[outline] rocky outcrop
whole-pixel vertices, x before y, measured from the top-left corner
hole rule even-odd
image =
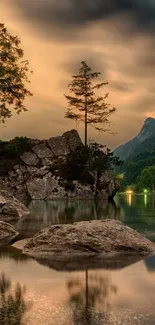
[[[48,140],[48,144],[51,150],[54,154],[54,155],[58,157],[60,156],[64,156],[68,154],[69,152],[69,148],[67,144],[66,139],[62,136],[55,136],[57,137],[53,137]]]
[[[39,158],[41,159],[46,158],[52,158],[54,157],[54,153],[47,147],[45,143],[41,143],[43,144],[39,144],[33,147],[32,148],[32,149],[38,157]]]
[[[70,150],[74,150],[79,146],[80,146],[82,142],[81,143],[81,139],[77,131],[73,129],[72,131],[68,131],[63,134],[63,137],[66,139],[67,145]]]
[[[18,219],[22,217],[28,216],[30,213],[28,209],[11,194],[8,192],[4,190],[1,190],[0,193],[0,220],[4,220],[6,221],[11,220]]]
[[[11,242],[12,241],[19,235],[17,231],[9,224],[5,222],[1,221],[0,222],[0,247],[3,246],[10,244]]]
[[[31,152],[25,152],[21,157],[21,158],[24,162],[26,165],[35,166],[37,165],[39,161],[36,155],[37,154],[35,154]]]
[[[105,171],[102,175],[100,179],[100,185],[102,189],[103,187],[103,193],[101,189],[100,197],[101,196],[103,196],[103,194],[107,195],[109,199],[113,199],[113,198],[115,195],[118,190],[119,192],[120,186],[120,185],[118,181],[119,180],[117,180],[107,171]]]
[[[77,131],[75,130],[65,132],[62,136],[53,137],[48,140],[43,140],[29,139],[29,149],[22,154],[17,163],[11,167],[7,175],[0,177],[0,188],[8,190],[18,198],[30,198],[34,200],[39,200],[44,199],[48,200],[59,199],[94,199],[93,186],[93,175],[88,172],[83,183],[77,181],[69,182],[65,179],[63,179],[59,172],[59,168],[52,167],[57,165],[60,158],[65,160],[68,153],[76,149],[76,147],[82,144],[82,142]],[[119,188],[119,184],[109,173],[105,173],[101,178],[100,183],[100,190],[99,197],[109,199],[113,198]]]
[[[33,200],[43,200],[47,198],[53,193],[58,186],[59,188],[58,181],[55,177],[48,176],[50,177],[36,178],[29,182],[27,182],[27,186],[28,192],[30,196]]]
[[[150,255],[155,253],[155,245],[136,231],[126,226],[121,222],[117,220],[110,220],[102,220],[84,221],[72,224],[62,225],[54,225],[44,229],[35,235],[25,246],[23,252],[40,260],[50,260],[50,263],[62,264],[73,265],[77,267],[77,262],[80,269],[80,263],[84,263],[85,258],[91,257],[99,255],[99,259],[105,259],[105,265],[107,259],[113,260],[115,256],[127,254],[127,256],[132,255]]]

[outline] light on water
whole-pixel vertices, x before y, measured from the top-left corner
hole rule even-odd
[[[127,201],[129,205],[130,207],[132,203],[132,193],[128,193],[127,197]]]
[[[147,193],[145,193],[144,196],[144,204],[146,208],[147,202],[147,196],[148,198]]]
[[[39,323],[46,325],[124,325],[154,325],[155,313],[154,305],[155,297],[155,256],[150,257],[121,269],[108,270],[102,269],[86,269],[85,271],[71,272],[65,271],[61,272],[40,264],[36,261],[22,254],[17,249],[10,247],[0,251],[0,264],[1,268],[0,277],[0,303],[2,306],[2,298],[5,297],[5,303],[0,311],[0,325],[13,325],[17,323],[19,325],[35,325]],[[150,239],[155,241],[155,197],[144,193],[143,195],[137,196],[132,194],[116,196],[114,203],[101,202],[95,203],[91,201],[59,201],[53,202],[38,201],[30,202],[29,207],[31,215],[19,221],[15,226],[23,237],[30,237],[40,230],[51,224],[60,223],[71,223],[83,220],[112,218],[121,220],[126,224],[146,235]],[[7,313],[7,323],[5,323]],[[16,319],[16,323],[12,323]]]

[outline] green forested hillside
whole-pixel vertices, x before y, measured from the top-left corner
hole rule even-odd
[[[154,166],[155,166],[155,149],[153,150],[147,150],[149,149],[145,150],[133,158],[132,160],[124,162],[124,164],[122,167],[122,171],[124,174],[124,178],[123,178],[121,186],[122,188],[123,189],[129,185],[131,185],[135,184],[135,188],[137,187],[138,183],[138,177],[140,177],[142,170],[147,167]],[[154,184],[150,184],[150,186],[152,185]]]
[[[138,136],[133,139],[125,144],[117,148],[114,152],[114,154],[119,156],[124,162],[123,166],[117,168],[116,174],[124,174],[123,179],[121,182],[121,189],[124,190],[128,187],[132,187],[136,190],[141,190],[141,187],[147,186],[150,190],[155,183],[154,176],[154,169],[152,168],[148,170],[147,167],[155,166],[155,119],[150,118],[145,121],[143,126]],[[149,175],[150,183],[145,180],[147,179],[143,176],[147,173]]]

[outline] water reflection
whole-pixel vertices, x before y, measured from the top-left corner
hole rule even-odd
[[[132,205],[132,201],[133,195],[129,193],[129,195],[127,192],[126,197],[126,199],[129,206],[131,206]]]
[[[110,203],[106,202],[100,202],[96,203],[93,201],[67,201],[64,200],[60,201],[52,201],[48,202],[44,201],[31,201],[28,207],[31,213],[28,217],[20,219],[16,226],[17,229],[23,237],[31,237],[38,231],[52,224],[65,223],[72,223],[78,221],[95,219],[99,219],[112,218],[117,219],[119,218],[120,210],[117,206],[115,202]]]
[[[22,254],[20,250],[15,248],[16,247],[9,246],[4,247],[0,248],[0,260],[5,259],[3,258],[7,258],[11,260],[12,259],[17,263],[25,263],[25,265],[27,261],[31,259],[30,257],[24,254]]]
[[[144,233],[149,237],[149,233],[152,232],[155,234],[155,196],[144,193],[144,195],[117,195],[114,202],[106,202],[100,201],[95,203],[95,202],[90,200],[82,201],[52,201],[48,202],[42,201],[31,201],[28,206],[31,213],[28,217],[20,219],[15,226],[19,232],[22,238],[28,237],[32,237],[35,233],[46,227],[50,226],[51,224],[66,223],[71,223],[84,220],[101,219],[118,219],[122,221],[126,224],[138,231]],[[155,242],[155,236],[150,238]]]
[[[155,272],[155,256],[150,256],[152,257],[145,258],[144,263],[146,267],[148,272]]]
[[[24,314],[28,308],[28,306],[26,306],[26,303],[24,298],[26,289],[25,287],[22,287],[18,282],[14,287],[11,282],[4,273],[0,276],[0,324],[3,325],[20,325],[24,323],[22,322]]]
[[[79,277],[71,279],[67,282],[67,286],[69,294],[69,304],[71,305],[73,317],[73,323],[76,325],[80,324],[85,325],[96,325],[103,324],[104,319],[108,316],[108,311],[110,308],[110,298],[111,294],[117,294],[117,286],[112,284],[108,275],[104,276],[97,273],[92,273],[87,270],[85,272],[85,281]]]
[[[145,192],[144,197],[144,204],[146,208],[147,205],[147,200],[148,196]]]

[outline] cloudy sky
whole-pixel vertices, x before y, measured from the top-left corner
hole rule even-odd
[[[76,124],[64,119],[64,112],[67,105],[64,95],[68,93],[68,84],[71,80],[71,76],[77,72],[81,61],[86,60],[93,70],[102,72],[101,78],[104,82],[109,81],[109,87],[102,91],[109,92],[108,103],[117,108],[115,115],[111,119],[111,131],[117,135],[98,133],[91,129],[89,131],[89,138],[94,139],[113,148],[136,135],[147,117],[155,117],[155,111],[154,107],[155,97],[155,0],[2,0],[0,6],[1,22],[5,23],[10,32],[20,37],[25,51],[25,58],[29,60],[31,68],[34,72],[31,78],[30,90],[34,93],[33,98],[28,99],[26,103],[28,111],[19,116],[15,115],[7,122],[6,126],[0,126],[0,138],[8,139],[18,135],[45,138],[61,134],[68,129],[75,128]],[[83,125],[77,126],[82,138],[84,133]]]

